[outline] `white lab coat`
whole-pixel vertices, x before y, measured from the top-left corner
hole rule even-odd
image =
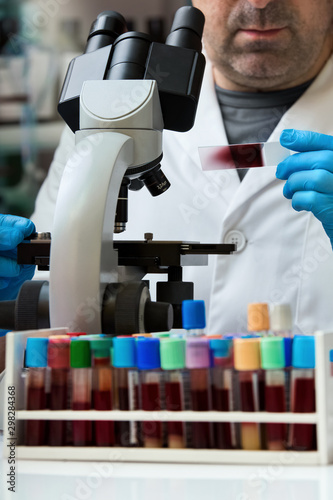
[[[313,333],[318,328],[333,328],[333,256],[330,242],[319,221],[311,214],[305,212],[297,213],[282,195],[283,182],[275,179],[275,168],[251,169],[240,184],[237,171],[202,171],[197,146],[220,145],[228,143],[215,94],[211,67],[208,63],[195,124],[191,131],[184,133],[165,132],[162,168],[171,183],[171,188],[163,195],[153,199],[145,188],[138,192],[130,192],[129,219],[126,233],[119,237],[127,239],[142,239],[145,232],[154,232],[154,239],[223,243],[227,231],[234,229],[241,231],[247,240],[244,250],[234,255],[214,257],[210,255],[208,267],[184,268],[184,281],[191,280],[195,282],[195,298],[205,299],[208,313],[208,332],[213,333],[246,331],[247,304],[251,302],[290,303],[295,324],[295,332]],[[277,141],[283,128],[295,128],[333,134],[333,59],[331,58],[321,73],[305,93],[282,118],[269,140]],[[68,156],[74,144],[73,134],[66,129],[46,180],[37,199],[35,212],[32,216],[38,231],[52,231],[52,221],[59,182]]]

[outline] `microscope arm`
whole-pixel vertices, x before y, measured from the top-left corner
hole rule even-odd
[[[133,161],[133,139],[124,134],[111,131],[97,131],[86,132],[77,132],[82,138],[78,143],[65,168],[57,200],[50,259],[50,319],[52,327],[68,326],[72,330],[81,330],[90,333],[102,332],[101,321],[102,298],[107,284],[118,281],[117,270],[118,262],[116,253],[112,248],[114,221],[119,190],[124,174]]]

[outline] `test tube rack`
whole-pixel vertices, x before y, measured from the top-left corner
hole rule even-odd
[[[333,464],[333,375],[331,371],[330,352],[333,348],[333,333],[321,331],[315,332],[316,344],[316,375],[315,379],[316,395],[316,413],[275,413],[219,412],[215,411],[203,412],[185,411],[181,412],[163,411],[157,412],[139,411],[79,411],[28,411],[24,410],[24,383],[22,371],[26,341],[27,337],[35,336],[42,337],[65,333],[66,329],[48,329],[7,333],[6,342],[6,372],[4,394],[4,456],[9,457],[9,447],[5,445],[16,440],[16,459],[45,460],[75,460],[125,462],[198,463],[231,464],[319,465]],[[199,421],[222,422],[293,423],[316,424],[317,438],[317,451],[275,451],[219,450],[129,448],[121,447],[50,447],[46,446],[36,447],[21,446],[24,420],[43,420],[102,420],[149,421],[153,420],[166,422],[171,421],[181,421],[190,422]],[[14,387],[16,404],[15,421],[15,436],[10,435],[9,428],[8,387]]]

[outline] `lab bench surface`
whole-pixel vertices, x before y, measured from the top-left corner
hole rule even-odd
[[[10,466],[6,459],[1,459],[0,474],[0,499],[5,500],[134,500],[286,500],[331,500],[333,496],[333,466],[286,466],[278,463],[265,466],[233,465],[198,465],[137,463],[69,462],[35,461],[25,460],[16,462],[16,493],[8,491],[7,479]],[[3,437],[0,435],[0,457],[2,458]]]

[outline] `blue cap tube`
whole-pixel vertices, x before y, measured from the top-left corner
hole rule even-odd
[[[182,302],[182,318],[183,328],[187,330],[191,330],[202,329],[206,327],[205,308],[205,304],[203,300],[186,300]]]
[[[160,340],[157,338],[140,338],[140,337],[136,339],[137,351],[137,366],[139,370],[146,370],[159,369],[161,365],[160,360]]]

